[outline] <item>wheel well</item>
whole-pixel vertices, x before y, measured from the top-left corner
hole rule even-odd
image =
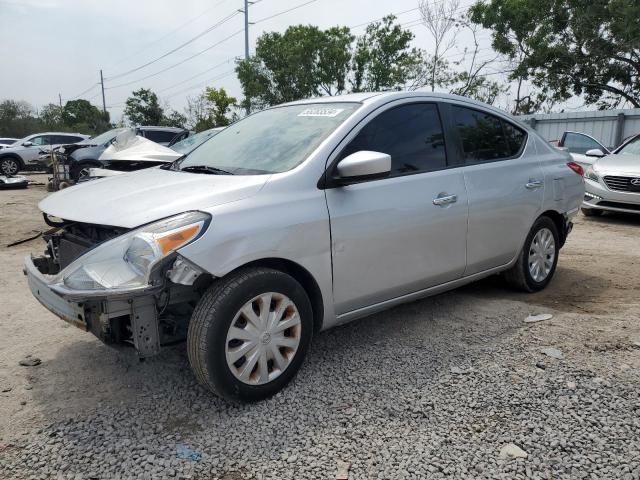
[[[303,267],[293,261],[277,258],[267,258],[254,261],[244,265],[238,268],[253,267],[265,267],[281,271],[290,275],[300,283],[309,297],[312,306],[314,326],[314,331],[318,332],[321,329],[324,317],[324,306],[321,292],[317,283],[311,274]]]
[[[565,226],[565,217],[557,211],[549,210],[540,215],[540,217],[546,216],[552,220],[556,226],[560,240],[560,248],[565,244],[567,234]]]

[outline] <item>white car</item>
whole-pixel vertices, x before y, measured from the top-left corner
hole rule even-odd
[[[90,136],[77,133],[55,132],[46,132],[28,136],[18,141],[6,148],[0,149],[0,174],[9,175],[16,175],[20,170],[31,169],[39,169],[41,164],[40,159],[41,151],[50,149],[64,144],[71,144],[79,142]]]
[[[585,196],[582,208],[582,212],[587,216],[595,216],[600,215],[605,211],[632,213],[640,213],[640,134],[629,140],[609,155],[599,159],[592,165],[587,167],[585,171]]]
[[[0,150],[1,150],[10,146],[14,143],[20,140],[16,138],[1,137],[3,138],[0,138]]]

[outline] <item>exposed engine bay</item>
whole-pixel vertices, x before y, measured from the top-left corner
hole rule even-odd
[[[96,296],[81,302],[74,302],[78,318],[64,318],[69,322],[96,335],[99,339],[108,344],[122,344],[134,346],[141,358],[158,354],[161,346],[183,341],[186,337],[189,320],[199,298],[212,281],[211,277],[176,253],[154,272],[154,286],[133,296],[112,295]],[[84,254],[102,243],[115,238],[129,231],[125,228],[91,224],[51,218],[44,213],[45,222],[53,228],[42,235],[47,245],[43,256],[32,257],[33,264],[42,275],[55,276]]]

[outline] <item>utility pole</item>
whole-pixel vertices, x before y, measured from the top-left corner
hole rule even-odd
[[[245,34],[245,59],[246,61],[249,57],[249,15],[248,10],[249,4],[249,0],[244,0],[244,12]]]
[[[62,102],[61,95],[59,92],[59,105],[61,109],[62,107]]]
[[[244,8],[245,40],[245,60],[249,60],[249,4],[250,4],[249,0],[244,0]],[[249,115],[250,111],[250,107],[247,102],[246,109],[246,115]]]
[[[102,95],[103,111],[106,115],[106,105],[104,87],[104,82],[103,73],[101,69],[100,71],[100,79]]]

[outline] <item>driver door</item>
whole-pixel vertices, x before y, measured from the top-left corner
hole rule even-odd
[[[332,247],[334,302],[339,315],[460,278],[466,266],[467,198],[463,174],[460,168],[448,168],[444,134],[437,103],[406,101],[392,103],[366,119],[346,140],[337,161],[355,152],[365,150],[391,155],[391,172],[387,178],[363,181],[325,190],[330,220]]]

